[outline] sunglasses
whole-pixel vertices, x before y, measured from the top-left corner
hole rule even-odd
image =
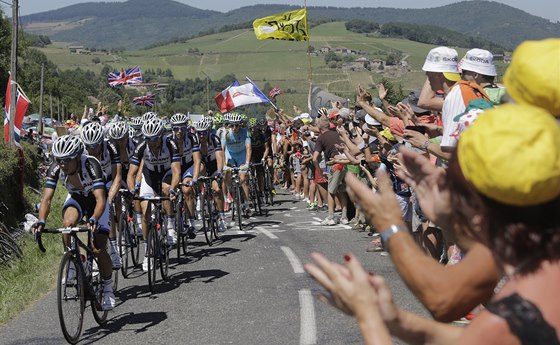
[[[63,164],[66,165],[76,158],[77,157],[69,157],[65,158],[55,158],[55,160],[59,165]]]
[[[153,143],[157,142],[160,138],[159,136],[156,136],[152,137],[145,137],[145,141],[146,140]]]
[[[171,129],[173,129],[173,131],[177,132],[182,131],[186,131],[187,129],[187,127],[185,126],[175,126]]]
[[[101,143],[96,143],[94,144],[85,144],[86,147],[89,151],[89,149],[93,149],[97,148],[100,144]]]
[[[232,124],[233,127],[241,127],[241,124],[235,123],[237,124]]]

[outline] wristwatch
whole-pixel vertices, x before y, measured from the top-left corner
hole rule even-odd
[[[428,148],[431,144],[432,143],[428,140],[426,140],[422,146],[422,147],[424,150],[428,150]]]
[[[389,239],[395,234],[402,231],[408,231],[407,227],[405,225],[401,224],[393,224],[379,234],[381,235],[380,236],[387,251],[388,251],[388,249]]]

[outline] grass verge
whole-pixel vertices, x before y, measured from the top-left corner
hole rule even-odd
[[[4,324],[38,300],[52,289],[55,284],[59,260],[63,252],[60,236],[48,235],[43,236],[43,242],[47,252],[43,254],[33,240],[32,235],[25,235],[22,245],[23,253],[23,258],[12,266],[0,269],[0,325]],[[65,188],[59,186],[56,191],[47,223],[47,227],[57,227],[62,225],[61,209],[67,193]],[[40,198],[35,194],[34,199]]]

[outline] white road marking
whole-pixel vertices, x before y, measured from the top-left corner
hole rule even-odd
[[[261,227],[256,227],[256,229],[271,239],[278,239],[278,237],[269,231]]]
[[[312,295],[310,289],[304,289],[299,291],[300,313],[300,345],[312,345],[316,344],[317,340],[317,335],[315,315]]]
[[[291,265],[294,272],[294,273],[299,274],[304,273],[303,267],[299,259],[289,247],[281,246],[281,250],[284,252],[288,259]]]

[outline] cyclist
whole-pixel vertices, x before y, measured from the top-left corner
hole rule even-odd
[[[200,150],[204,167],[204,171],[207,176],[216,176],[221,177],[224,165],[224,156],[219,138],[211,132],[212,122],[212,118],[208,117],[205,117],[201,120],[193,124],[196,131],[200,145]],[[214,180],[212,183],[212,187],[215,205],[220,215],[218,223],[218,231],[223,232],[226,230],[224,209],[224,198],[222,189],[218,181]]]
[[[177,145],[173,139],[162,134],[164,130],[162,121],[157,118],[153,118],[143,123],[142,130],[145,140],[137,146],[130,161],[130,166],[127,178],[127,183],[129,190],[133,191],[141,197],[152,197],[158,195],[167,196],[174,200],[181,173],[181,158],[178,152]],[[168,230],[169,228],[168,244],[172,245],[173,241],[174,225],[174,220],[171,203],[166,200],[163,204]],[[141,201],[142,219],[142,228],[144,253],[146,253],[147,246],[146,242],[148,226],[147,220],[149,219],[148,201]],[[142,267],[144,271],[147,271],[148,265],[148,259],[145,255]],[[140,166],[142,166],[140,183],[135,182],[140,169]],[[171,169],[171,174],[165,174]]]
[[[122,181],[122,167],[120,153],[116,146],[111,142],[104,139],[103,127],[98,122],[89,122],[83,126],[80,137],[86,148],[87,154],[99,160],[101,165],[108,193],[107,202],[110,205],[117,193]],[[122,264],[118,249],[118,245],[116,239],[116,222],[112,221],[110,229],[109,239],[111,250],[111,256],[113,269],[120,269]]]
[[[177,113],[171,117],[170,121],[172,126],[173,138],[177,144],[179,157],[181,155],[181,180],[184,185],[182,189],[188,216],[188,225],[187,234],[190,239],[194,239],[196,236],[195,219],[196,213],[196,199],[193,185],[196,185],[198,177],[200,173],[201,161],[201,155],[197,136],[190,132],[188,124],[189,118],[186,114]]]
[[[35,231],[41,232],[45,226],[45,222],[50,212],[51,202],[54,196],[56,187],[59,179],[68,192],[63,208],[63,227],[75,227],[83,217],[89,217],[88,226],[93,233],[93,244],[98,250],[94,252],[99,261],[99,268],[103,282],[103,297],[101,305],[104,310],[112,310],[115,305],[115,298],[112,287],[112,274],[111,259],[107,251],[107,241],[109,233],[109,209],[106,200],[106,192],[103,171],[98,160],[84,153],[84,145],[77,136],[65,135],[58,138],[53,145],[52,150],[55,161],[50,167],[47,174],[44,191],[39,210],[39,220],[35,226]],[[69,269],[67,282],[75,279],[75,268],[72,264]],[[70,235],[63,235],[64,249],[70,247]]]
[[[261,196],[261,194],[264,190],[264,170],[265,158],[269,157],[270,151],[270,133],[267,138],[266,130],[267,126],[262,127],[262,122],[257,121],[255,118],[251,118],[255,121],[249,121],[249,128],[251,132],[252,154],[252,163],[263,163],[260,165],[255,167],[258,185],[259,193],[259,199]]]
[[[240,168],[239,176],[244,195],[243,208],[246,216],[251,216],[252,212],[248,204],[249,196],[249,188],[247,183],[246,174],[248,167],[248,165],[251,161],[252,148],[251,143],[251,139],[246,129],[241,127],[242,118],[241,114],[233,113],[229,115],[229,121],[231,124],[231,128],[224,133],[221,139],[222,150],[225,152],[225,158],[226,166],[224,166],[225,179],[225,188],[227,189],[231,182],[231,167],[236,167]]]
[[[135,149],[144,139],[142,132],[142,126],[144,121],[142,116],[132,119],[129,129],[129,136],[132,140],[133,146],[134,148],[131,154],[130,153],[131,157]],[[141,227],[142,229],[142,214],[139,201],[135,199],[134,204],[134,208],[136,216],[137,231],[137,235],[140,236],[142,235]],[[135,181],[139,183],[142,181],[140,180]],[[127,174],[123,174],[126,179]]]

